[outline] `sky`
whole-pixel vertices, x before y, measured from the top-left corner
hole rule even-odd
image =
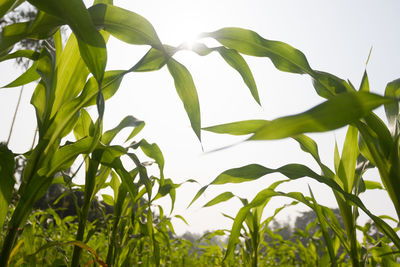
[[[223,27],[239,27],[254,30],[266,39],[283,41],[302,51],[306,56],[312,68],[328,72],[359,85],[371,47],[372,51],[367,67],[371,91],[382,95],[387,83],[400,77],[400,38],[398,33],[400,1],[323,1],[319,0],[299,1],[273,1],[265,0],[243,1],[209,0],[197,1],[179,0],[157,1],[117,1],[113,3],[142,15],[152,23],[163,43],[176,46],[183,42],[192,40],[199,33],[217,30]],[[127,115],[132,115],[146,122],[146,126],[137,139],[144,138],[159,145],[165,157],[165,175],[177,184],[191,178],[197,180],[202,186],[209,183],[224,170],[253,163],[257,163],[274,168],[290,163],[302,163],[319,172],[317,166],[307,154],[301,151],[297,143],[291,140],[242,142],[245,138],[202,132],[202,145],[195,135],[174,87],[174,82],[167,69],[149,73],[136,73],[127,75],[116,95],[106,103],[106,109],[104,129],[112,128]],[[271,119],[304,111],[324,101],[315,92],[308,76],[279,72],[268,59],[245,56],[256,80],[261,100],[261,107],[256,103],[239,75],[216,54],[201,57],[186,50],[173,57],[187,67],[192,75],[199,94],[203,127],[248,119]],[[273,173],[254,182],[211,187],[201,198],[188,209],[188,205],[201,186],[196,184],[184,184],[177,191],[177,201],[173,215],[180,214],[189,222],[189,226],[174,218],[173,223],[178,234],[190,231],[199,233],[207,230],[231,228],[231,221],[220,214],[224,213],[234,216],[242,205],[237,198],[207,209],[201,207],[219,193],[228,191],[251,200],[258,192],[284,177]],[[26,86],[9,146],[15,152],[28,151],[32,143],[35,121],[34,111],[29,101],[34,87]],[[147,51],[149,47],[128,45],[111,37],[108,46],[108,69],[127,69],[134,65]],[[0,89],[0,142],[7,139],[20,88]],[[298,191],[308,195],[308,185],[310,185],[318,202],[331,207],[336,207],[334,196],[328,188],[309,179],[302,179],[284,184],[277,189],[285,192]],[[333,155],[335,139],[341,151],[346,128],[330,132],[310,135],[318,144],[322,161],[333,169]],[[395,216],[394,208],[384,191],[373,190],[361,196],[367,207],[377,215],[386,214]],[[0,80],[2,85],[12,81],[20,72],[11,61],[0,64]],[[308,209],[298,205],[282,211],[277,219],[291,223],[300,212]],[[265,217],[272,215],[275,209],[291,201],[283,198],[276,198],[271,201],[265,210]],[[371,171],[365,177],[378,182],[379,178],[377,171]],[[158,202],[168,212],[170,207],[169,198]],[[228,149],[215,152],[210,151],[227,145],[241,143]],[[124,132],[116,142],[123,142],[129,132]],[[203,40],[209,45],[217,45],[213,40]],[[375,111],[382,117],[384,113],[382,108]],[[89,112],[96,114],[95,106]],[[361,222],[367,218],[361,215]]]

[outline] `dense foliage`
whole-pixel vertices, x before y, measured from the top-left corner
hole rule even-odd
[[[164,157],[158,146],[143,139],[133,140],[146,124],[130,114],[112,129],[103,131],[103,119],[107,100],[116,93],[125,75],[134,72],[155,71],[167,66],[195,134],[201,140],[201,116],[196,87],[187,68],[173,57],[179,51],[189,49],[186,45],[174,47],[163,44],[152,25],[140,15],[113,5],[112,0],[96,0],[88,9],[81,0],[27,0],[39,10],[29,21],[12,23],[2,28],[0,43],[0,61],[18,58],[27,58],[33,63],[22,75],[4,87],[16,87],[38,81],[30,102],[36,110],[38,140],[34,147],[22,155],[15,154],[4,144],[0,144],[0,213],[1,243],[0,266],[138,266],[328,266],[388,266],[397,264],[400,239],[396,232],[385,220],[390,219],[398,223],[398,218],[374,216],[358,197],[369,189],[381,188],[386,190],[400,216],[399,103],[400,79],[389,83],[383,96],[370,93],[367,72],[358,88],[351,83],[328,73],[313,69],[302,52],[285,43],[265,39],[253,31],[239,28],[224,28],[200,36],[215,39],[222,46],[208,47],[201,43],[194,44],[189,50],[203,57],[215,51],[240,74],[256,102],[260,102],[257,89],[250,69],[242,55],[269,58],[278,70],[311,76],[317,94],[327,100],[313,108],[300,114],[278,118],[272,121],[248,120],[209,127],[202,130],[233,135],[251,135],[247,140],[270,140],[290,137],[299,143],[301,149],[312,156],[321,170],[320,175],[302,164],[288,164],[274,169],[255,164],[230,169],[218,175],[214,181],[200,189],[192,203],[211,186],[252,181],[271,173],[280,173],[289,178],[274,183],[261,191],[251,200],[239,198],[244,205],[233,219],[232,229],[208,233],[195,242],[176,237],[171,220],[154,201],[164,197],[170,197],[173,211],[178,184],[164,176]],[[276,210],[274,215],[265,219],[262,215],[270,200],[278,195],[293,200],[289,205],[305,204],[317,217],[301,229],[296,229],[292,236],[281,237],[282,231],[271,226],[275,215],[288,205]],[[149,46],[148,52],[128,70],[106,70],[107,56],[106,44],[110,35],[128,44]],[[280,184],[304,177],[311,178],[331,188],[337,201],[340,215],[316,202],[311,188],[308,196],[298,192],[283,193],[277,190]],[[316,142],[304,133],[329,131],[349,125],[341,154],[336,146],[334,153],[334,170],[321,161]],[[48,208],[34,209],[36,203],[48,195],[48,189],[54,185],[62,185],[61,195],[49,202]],[[0,18],[6,16],[25,1],[21,0],[4,0],[0,5]],[[14,45],[26,39],[50,39],[42,43],[40,52]],[[72,182],[79,170],[71,170],[72,163],[80,161],[85,173],[85,185],[80,187]],[[382,184],[365,180],[362,175],[370,168],[378,168]],[[126,143],[118,145],[112,143],[116,135],[124,128],[132,129]],[[227,191],[210,200],[205,206],[212,206],[237,196]],[[371,111],[384,104],[389,125]],[[361,227],[356,223],[360,208],[372,221]],[[15,172],[21,169],[16,163],[16,158],[26,159],[19,183],[15,179]],[[68,25],[72,32],[66,42],[62,41],[60,26]],[[113,190],[113,195],[102,195],[104,204],[96,200],[100,191],[108,186]],[[86,107],[97,106],[97,117],[88,114]],[[148,167],[148,159],[159,168],[154,174]],[[73,204],[76,215],[62,213]],[[229,235],[227,244],[212,238]],[[363,234],[363,241],[357,240],[357,231]],[[144,153],[144,158],[138,156],[138,149]],[[64,138],[71,133],[74,140]]]

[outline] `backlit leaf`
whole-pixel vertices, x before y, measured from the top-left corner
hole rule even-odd
[[[16,58],[25,58],[33,60],[37,60],[39,58],[40,54],[41,53],[31,50],[18,50],[18,51],[6,55],[2,57],[0,57],[0,61],[3,61]]]
[[[240,135],[244,135],[251,134],[255,132],[264,126],[268,121],[264,120],[245,120],[247,121],[242,121],[224,124],[213,126],[203,128],[203,130],[209,131],[211,132],[223,134]]]
[[[396,125],[399,115],[400,111],[399,106],[399,102],[392,102],[394,103],[389,103],[385,104],[385,110],[389,125],[389,129],[390,129],[392,133],[394,133]],[[385,96],[394,97],[400,98],[400,79],[397,79],[387,84],[385,91]]]
[[[89,10],[90,14],[95,25],[103,27],[103,29],[122,41],[132,44],[145,45],[149,45],[162,50],[162,45],[152,25],[143,17],[131,11],[126,10],[116,6],[103,4],[99,4],[92,6]]]
[[[245,60],[243,58],[239,53],[232,49],[228,49],[224,47],[221,47],[216,49],[228,64],[236,70],[237,70],[242,77],[243,80],[250,90],[251,93],[256,102],[261,105],[256,84],[251,71]]]
[[[375,189],[384,189],[382,185],[381,184],[381,183],[374,181],[364,180],[364,182],[366,189],[370,190]]]
[[[308,132],[322,132],[336,129],[352,123],[365,116],[371,111],[383,104],[393,102],[393,99],[382,97],[377,95],[364,92],[359,92],[355,93],[343,93],[331,98],[325,102],[305,112],[295,115],[279,118],[267,123],[254,134],[249,140],[261,140],[280,139]]]
[[[224,192],[214,198],[205,204],[203,207],[209,207],[217,204],[223,202],[227,201],[233,197],[236,196],[231,192]]]
[[[139,126],[140,127],[144,122],[135,118],[136,117],[131,116],[127,116],[114,128],[110,130],[107,131],[102,135],[101,140],[104,144],[110,144],[111,142],[118,133],[123,129],[129,127],[133,127],[134,129]]]
[[[76,36],[77,36],[80,54],[89,69],[93,74],[97,81],[101,82],[104,74],[107,58],[107,54],[104,40],[102,36],[95,27],[87,9],[82,0],[60,0],[56,2],[51,0],[29,0],[29,2],[44,11],[56,17],[62,18],[70,27]]]
[[[22,74],[20,76],[10,83],[2,87],[4,88],[8,88],[21,86],[32,82],[37,80],[41,77],[40,76],[37,72],[37,62],[34,62],[31,67]]]
[[[211,37],[215,39],[223,45],[244,54],[261,57],[269,57],[273,63],[279,70],[284,71],[303,74],[306,73],[312,74],[312,70],[308,63],[306,58],[302,52],[283,42],[267,40],[263,38],[255,32],[249,30],[238,28],[224,28],[217,31],[209,33],[204,33],[202,37]]]
[[[183,65],[171,58],[167,63],[168,69],[174,79],[176,89],[178,94],[184,105],[187,114],[190,120],[192,128],[197,136],[200,141],[201,139],[201,135],[200,131],[201,127],[200,111],[200,107],[196,88],[194,84],[193,79],[191,75],[187,69]]]
[[[9,52],[16,43],[26,38],[39,39],[45,39],[51,37],[58,29],[61,25],[65,24],[60,18],[53,16],[43,12],[39,12],[36,18],[32,21],[16,23],[6,26],[2,29],[0,41],[0,55]]]

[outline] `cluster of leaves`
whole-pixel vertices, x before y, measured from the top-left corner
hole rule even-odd
[[[328,229],[334,231],[335,237],[350,258],[353,266],[361,266],[371,260],[367,257],[375,250],[375,246],[362,246],[357,239],[356,233],[359,208],[368,215],[382,232],[394,244],[386,246],[388,259],[382,256],[383,261],[396,262],[397,256],[393,258],[392,254],[397,254],[400,248],[400,240],[397,234],[398,229],[391,226],[382,219],[389,219],[398,224],[398,220],[385,216],[377,216],[370,212],[358,196],[369,189],[384,188],[392,201],[399,217],[400,214],[399,191],[400,180],[399,111],[400,79],[388,83],[383,97],[369,92],[369,84],[367,72],[365,71],[360,85],[357,90],[350,81],[346,81],[326,72],[313,70],[302,52],[286,44],[265,39],[254,32],[242,29],[230,28],[205,35],[214,38],[224,45],[241,53],[253,56],[269,58],[279,70],[294,73],[306,74],[312,77],[314,88],[319,96],[328,100],[302,113],[275,119],[271,121],[259,120],[248,120],[209,127],[204,129],[215,133],[237,135],[251,135],[247,140],[272,140],[290,137],[299,143],[301,149],[312,157],[320,168],[321,175],[302,164],[290,164],[274,169],[257,164],[252,164],[228,170],[220,174],[214,181],[200,189],[192,203],[211,185],[248,182],[272,173],[279,173],[294,181],[306,177],[311,178],[331,188],[336,199],[345,227],[339,225],[331,210],[317,203],[310,187],[310,198],[299,192],[287,193],[276,191],[276,187],[285,180],[275,183],[263,190],[250,202],[243,202],[243,206],[235,217],[225,258],[232,256],[245,224],[250,230],[253,253],[251,257],[252,266],[256,266],[258,261],[259,239],[260,230],[264,223],[260,220],[262,212],[270,199],[277,196],[287,197],[304,204],[316,212],[326,245],[328,262],[332,265],[337,265],[340,259],[336,251],[336,240],[329,238]],[[348,128],[341,155],[336,144],[334,155],[334,169],[332,170],[321,161],[316,142],[305,134],[311,132],[323,132],[347,126]],[[368,169],[377,167],[383,186],[378,182],[364,180],[363,175]],[[204,206],[210,206],[230,199],[235,196],[230,192],[223,192]],[[387,126],[372,110],[384,104],[388,122]]]
[[[38,142],[33,148],[22,155],[26,160],[20,184],[15,182],[14,173],[16,155],[5,145],[1,145],[1,173],[2,185],[0,193],[0,227],[7,229],[2,234],[2,247],[0,257],[0,265],[4,266],[11,262],[12,256],[19,246],[19,230],[27,221],[34,206],[48,190],[52,184],[66,183],[64,172],[83,157],[83,164],[85,171],[85,183],[82,189],[83,195],[81,206],[76,204],[78,223],[74,239],[62,244],[75,246],[67,261],[70,266],[80,265],[82,248],[88,250],[99,261],[93,249],[87,245],[89,209],[101,189],[110,186],[114,192],[113,196],[103,195],[104,201],[113,207],[112,226],[108,237],[107,256],[104,265],[120,265],[127,255],[140,247],[141,255],[136,261],[147,261],[152,265],[160,265],[161,257],[160,240],[166,237],[164,227],[171,230],[172,226],[160,207],[159,220],[153,218],[153,201],[169,195],[174,208],[176,189],[180,186],[164,176],[164,158],[158,146],[143,139],[127,145],[110,145],[115,136],[124,128],[133,128],[126,142],[136,136],[144,126],[144,122],[128,115],[113,129],[103,132],[103,118],[105,110],[105,101],[116,93],[124,76],[132,72],[145,72],[158,70],[166,66],[174,80],[177,92],[188,115],[192,127],[199,140],[201,126],[199,101],[193,79],[187,69],[172,57],[186,46],[172,47],[162,43],[152,25],[144,18],[133,12],[114,6],[111,0],[97,0],[87,9],[82,0],[65,1],[29,0],[39,11],[26,21],[16,21],[2,28],[0,43],[0,61],[21,58],[29,59],[33,63],[22,75],[3,87],[12,88],[39,81],[30,100],[36,111],[38,134]],[[106,43],[110,35],[129,44],[150,46],[149,51],[128,70],[105,70],[107,59]],[[258,102],[258,95],[249,68],[240,54],[234,50],[223,47],[209,48],[202,46],[195,51],[202,56],[216,50],[226,62],[240,73]],[[146,161],[141,161],[135,152],[139,149],[156,163],[160,172],[155,176],[148,175]],[[0,16],[4,17],[26,1],[20,0],[6,0],[0,4]],[[50,38],[52,42],[44,42],[39,51],[22,48],[17,43],[29,39],[45,40]],[[67,41],[62,40],[61,27],[66,24],[72,32]],[[95,104],[99,113],[95,121],[85,108]],[[65,140],[71,132],[75,140]],[[133,165],[131,169],[126,168],[127,163]],[[18,190],[13,194],[14,186]],[[66,185],[72,185],[70,180]]]

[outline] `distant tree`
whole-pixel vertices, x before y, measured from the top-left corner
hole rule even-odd
[[[66,187],[61,184],[53,184],[42,198],[38,200],[35,204],[34,208],[37,209],[45,210],[49,208],[54,209],[61,218],[68,216],[73,216],[77,215],[76,206],[82,207],[84,198],[84,192],[78,189],[70,189]],[[102,201],[101,201],[96,198],[96,200],[92,202],[88,217],[89,221],[93,221],[97,219],[103,219],[103,214],[112,214],[114,210],[112,206],[108,205]]]
[[[306,211],[302,212],[300,216],[296,217],[296,219],[294,224],[294,228],[296,229],[300,229],[304,231],[309,223],[314,222],[317,218],[316,214],[314,211],[310,210],[311,211]],[[342,228],[343,227],[344,229],[344,226],[343,221],[341,217],[340,210],[337,208],[333,209],[332,209]],[[309,230],[311,231],[310,235],[312,235],[317,231],[318,227],[315,228],[313,227]]]

